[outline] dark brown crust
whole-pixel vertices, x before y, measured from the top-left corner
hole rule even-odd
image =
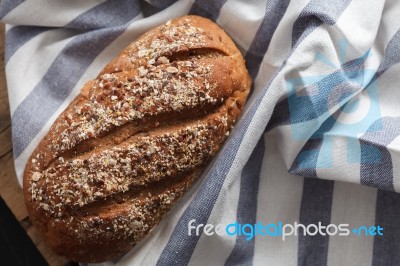
[[[24,189],[25,201],[32,221],[48,245],[57,252],[73,260],[83,262],[102,262],[120,255],[127,251],[155,227],[178,199],[189,189],[204,167],[221,146],[239,115],[249,92],[251,81],[240,53],[230,39],[217,25],[206,19],[195,16],[186,16],[168,22],[146,33],[124,50],[106,66],[96,79],[86,83],[81,92],[57,119],[28,160],[24,175]]]

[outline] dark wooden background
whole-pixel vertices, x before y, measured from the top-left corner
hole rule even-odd
[[[28,216],[24,203],[22,190],[18,183],[15,172],[12,152],[11,131],[11,121],[9,108],[4,65],[4,25],[0,23],[0,106],[0,195],[4,200],[33,242],[49,264],[57,266],[70,264],[65,258],[59,256],[51,251],[40,238],[30,222]]]

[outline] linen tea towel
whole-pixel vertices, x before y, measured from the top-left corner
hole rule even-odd
[[[395,265],[400,263],[399,247],[400,198],[397,193],[400,188],[400,139],[399,78],[400,6],[396,0],[383,1],[341,0],[337,1],[311,0],[292,1],[286,0],[146,1],[46,1],[40,0],[18,1],[3,0],[0,5],[0,16],[6,25],[6,72],[12,118],[13,142],[16,170],[20,183],[27,158],[55,119],[77,94],[85,81],[96,76],[103,66],[121,50],[147,30],[177,16],[194,13],[214,20],[231,36],[243,53],[254,84],[243,115],[219,154],[196,185],[151,234],[128,254],[104,265],[186,265],[225,264],[286,265]],[[332,235],[309,232],[283,236],[248,234],[259,224],[272,226],[300,224],[322,226],[348,224],[349,235],[342,236],[330,226]],[[249,225],[243,233],[209,235],[188,230],[190,225]],[[366,235],[363,227],[383,228],[383,234]]]

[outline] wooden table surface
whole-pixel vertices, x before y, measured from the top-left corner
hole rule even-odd
[[[59,256],[51,251],[40,238],[30,222],[28,216],[24,203],[22,190],[18,183],[15,171],[12,151],[11,132],[11,122],[6,84],[4,62],[4,25],[0,23],[0,105],[0,194],[17,219],[26,230],[27,233],[47,261],[51,265],[67,265],[68,261],[64,258]]]

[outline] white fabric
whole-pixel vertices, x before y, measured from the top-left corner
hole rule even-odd
[[[149,235],[128,253],[120,258],[100,265],[219,265],[223,264],[268,265],[400,265],[399,244],[395,241],[400,235],[400,230],[395,225],[400,223],[400,198],[395,191],[400,191],[400,104],[399,45],[400,5],[397,0],[377,1],[350,0],[330,1],[319,0],[283,1],[279,0],[177,1],[60,1],[31,0],[18,2],[6,1],[0,4],[1,20],[7,24],[6,41],[6,72],[13,126],[13,142],[18,180],[22,185],[22,174],[28,157],[57,117],[79,92],[85,81],[95,77],[107,62],[144,32],[173,18],[190,13],[209,17],[218,23],[234,40],[245,57],[254,85],[240,120],[222,149],[196,184]],[[266,223],[348,223],[352,227],[379,225],[385,228],[385,236],[290,236],[285,242],[276,237],[257,236],[251,241],[244,240],[244,236],[187,236],[187,222],[191,219],[204,220],[212,225],[232,223],[238,221],[253,224],[259,221]],[[85,51],[79,59],[72,56],[75,46]]]

